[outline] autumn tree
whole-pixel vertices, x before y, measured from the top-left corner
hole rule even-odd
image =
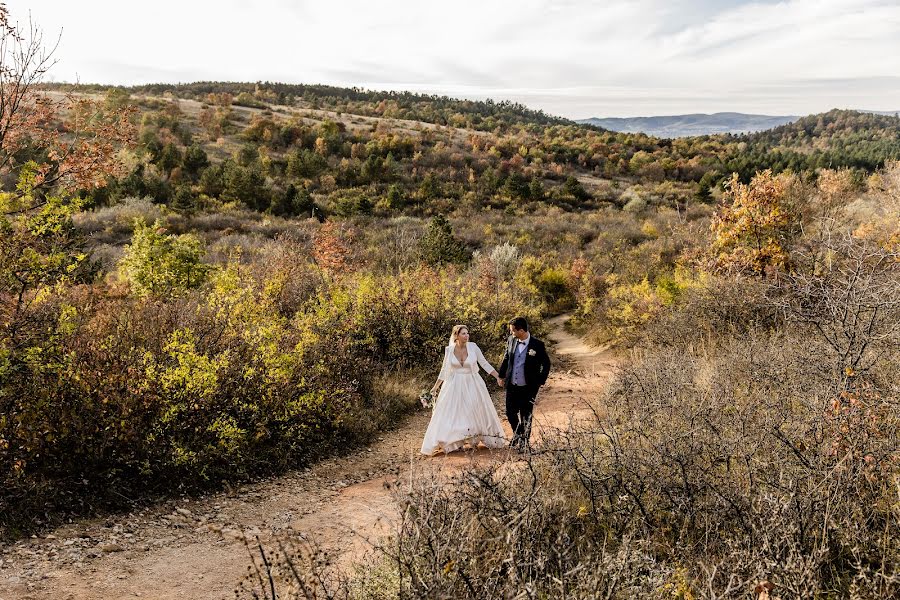
[[[106,184],[107,178],[124,170],[116,154],[121,145],[131,142],[134,131],[129,119],[130,109],[67,94],[63,96],[40,92],[36,87],[53,64],[54,47],[46,50],[41,30],[32,23],[24,29],[12,23],[6,6],[0,3],[0,383],[4,374],[19,373],[26,378],[39,374],[52,358],[50,323],[59,322],[68,309],[62,306],[54,314],[53,303],[59,284],[86,280],[89,275],[83,245],[71,218],[85,204],[84,196]],[[7,406],[0,402],[0,414],[11,414]],[[0,399],[10,397],[0,388]]]
[[[0,3],[0,186],[0,238],[0,301],[10,292],[15,300],[14,318],[20,316],[28,298],[39,290],[73,274],[84,257],[71,223],[72,214],[83,204],[73,193],[79,191],[88,192],[105,184],[107,177],[123,171],[115,153],[121,145],[130,141],[134,131],[129,121],[130,108],[107,109],[103,103],[67,95],[61,99],[39,92],[36,87],[53,64],[53,48],[45,49],[42,31],[32,23],[25,29],[11,23],[7,8]]]
[[[788,175],[774,176],[770,169],[756,174],[749,184],[743,184],[735,173],[727,184],[722,206],[712,222],[711,227],[713,238],[711,250],[714,269],[721,271],[734,271],[757,275],[790,268],[790,245],[799,232],[799,218],[790,200]]]
[[[817,175],[815,201],[806,207],[807,217],[827,221],[835,219],[840,212],[850,201],[860,188],[860,183],[852,170],[848,169],[823,169]]]
[[[48,194],[54,192],[65,194],[79,190],[91,190],[102,186],[109,175],[120,173],[122,166],[116,156],[117,149],[133,137],[133,128],[129,120],[131,110],[128,106],[107,108],[106,103],[68,94],[60,98],[39,92],[37,86],[55,62],[53,55],[56,47],[45,48],[42,31],[35,23],[23,28],[11,23],[7,8],[0,3],[0,171],[5,193],[0,201],[0,213],[13,214],[36,208],[46,203]],[[13,191],[8,187],[18,181],[22,168],[29,171],[27,188],[18,187]]]

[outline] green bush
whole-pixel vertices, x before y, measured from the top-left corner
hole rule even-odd
[[[211,267],[200,262],[204,251],[200,240],[196,237],[188,234],[177,236],[166,234],[158,220],[151,226],[139,219],[134,222],[134,232],[131,244],[125,247],[125,255],[119,265],[120,272],[130,285],[133,294],[139,297],[150,296],[165,298],[181,294],[190,289],[196,288],[203,284]]]
[[[517,278],[524,289],[530,290],[552,313],[570,307],[574,299],[569,282],[569,275],[565,270],[547,265],[540,258],[528,257],[522,261],[517,274]]]

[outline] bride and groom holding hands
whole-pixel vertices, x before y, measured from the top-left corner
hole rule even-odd
[[[506,415],[513,433],[510,446],[520,452],[526,451],[529,443],[533,408],[539,388],[546,383],[551,364],[544,343],[530,334],[526,319],[519,316],[508,323],[510,334],[500,370],[495,370],[484,356],[478,345],[470,341],[468,326],[455,325],[444,353],[442,368],[431,393],[435,397],[433,413],[422,444],[421,453],[429,455],[442,451],[448,453],[463,447],[467,443],[474,448],[480,442],[489,448],[500,448],[508,445],[501,424],[485,384],[479,374],[479,366],[496,379],[498,385],[506,389]]]

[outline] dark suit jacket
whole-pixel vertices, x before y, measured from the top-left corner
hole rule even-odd
[[[532,335],[525,350],[526,354],[524,369],[526,384],[530,386],[541,386],[545,384],[550,372],[551,362],[543,342]],[[511,335],[509,338],[503,360],[498,370],[498,375],[506,381],[508,385],[511,381],[514,362],[514,354],[518,339]]]

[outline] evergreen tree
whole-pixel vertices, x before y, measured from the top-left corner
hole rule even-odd
[[[269,210],[272,214],[285,217],[292,216],[310,217],[315,206],[312,197],[305,187],[298,187],[291,183],[283,192],[275,194]]]
[[[528,195],[532,201],[540,201],[544,199],[545,195],[545,190],[541,179],[535,174],[530,181],[528,188]]]
[[[180,185],[176,191],[171,206],[175,210],[179,212],[193,212],[196,208],[196,198],[190,187],[186,185]]]
[[[294,152],[288,154],[287,160],[286,173],[290,176],[298,178],[313,178],[325,171],[328,165],[326,159],[319,154],[309,150],[303,149],[299,149]]]
[[[208,167],[210,163],[207,154],[199,144],[193,144],[186,150],[183,161],[183,169],[185,173],[195,180],[202,170]]]
[[[370,155],[362,166],[361,173],[361,177],[365,183],[373,183],[377,182],[381,179],[383,167],[383,163],[381,158],[375,155]]]
[[[225,187],[224,174],[224,166],[221,164],[215,164],[208,167],[201,173],[200,180],[200,184],[202,192],[211,197],[219,197],[222,193]]]
[[[405,199],[401,190],[397,184],[395,184],[390,186],[386,198],[389,208],[393,210],[398,210],[402,209],[405,203]]]
[[[717,182],[720,176],[719,171],[711,170],[713,171],[708,171],[703,175],[698,183],[698,189],[696,193],[696,198],[702,202],[707,202],[711,200],[711,189]]]
[[[503,186],[504,194],[513,199],[520,200],[528,198],[529,194],[529,184],[521,173],[514,171],[507,176]]]
[[[427,173],[422,182],[419,189],[419,194],[423,200],[427,200],[434,199],[440,196],[440,189],[439,184],[433,173]]]
[[[470,254],[463,244],[453,236],[451,225],[443,215],[433,217],[425,234],[420,242],[420,252],[422,260],[428,264],[435,266],[452,263],[464,263],[468,261]]]
[[[564,184],[564,190],[567,194],[580,201],[586,200],[591,197],[575,176],[569,176]]]
[[[157,166],[168,176],[172,170],[182,164],[182,158],[181,153],[177,147],[172,143],[167,143],[162,149],[158,159],[156,162]]]
[[[268,189],[265,184],[265,178],[261,172],[258,163],[245,167],[229,161],[224,170],[224,188],[220,198],[226,201],[238,201],[255,210],[262,211],[268,209],[271,201]]]

